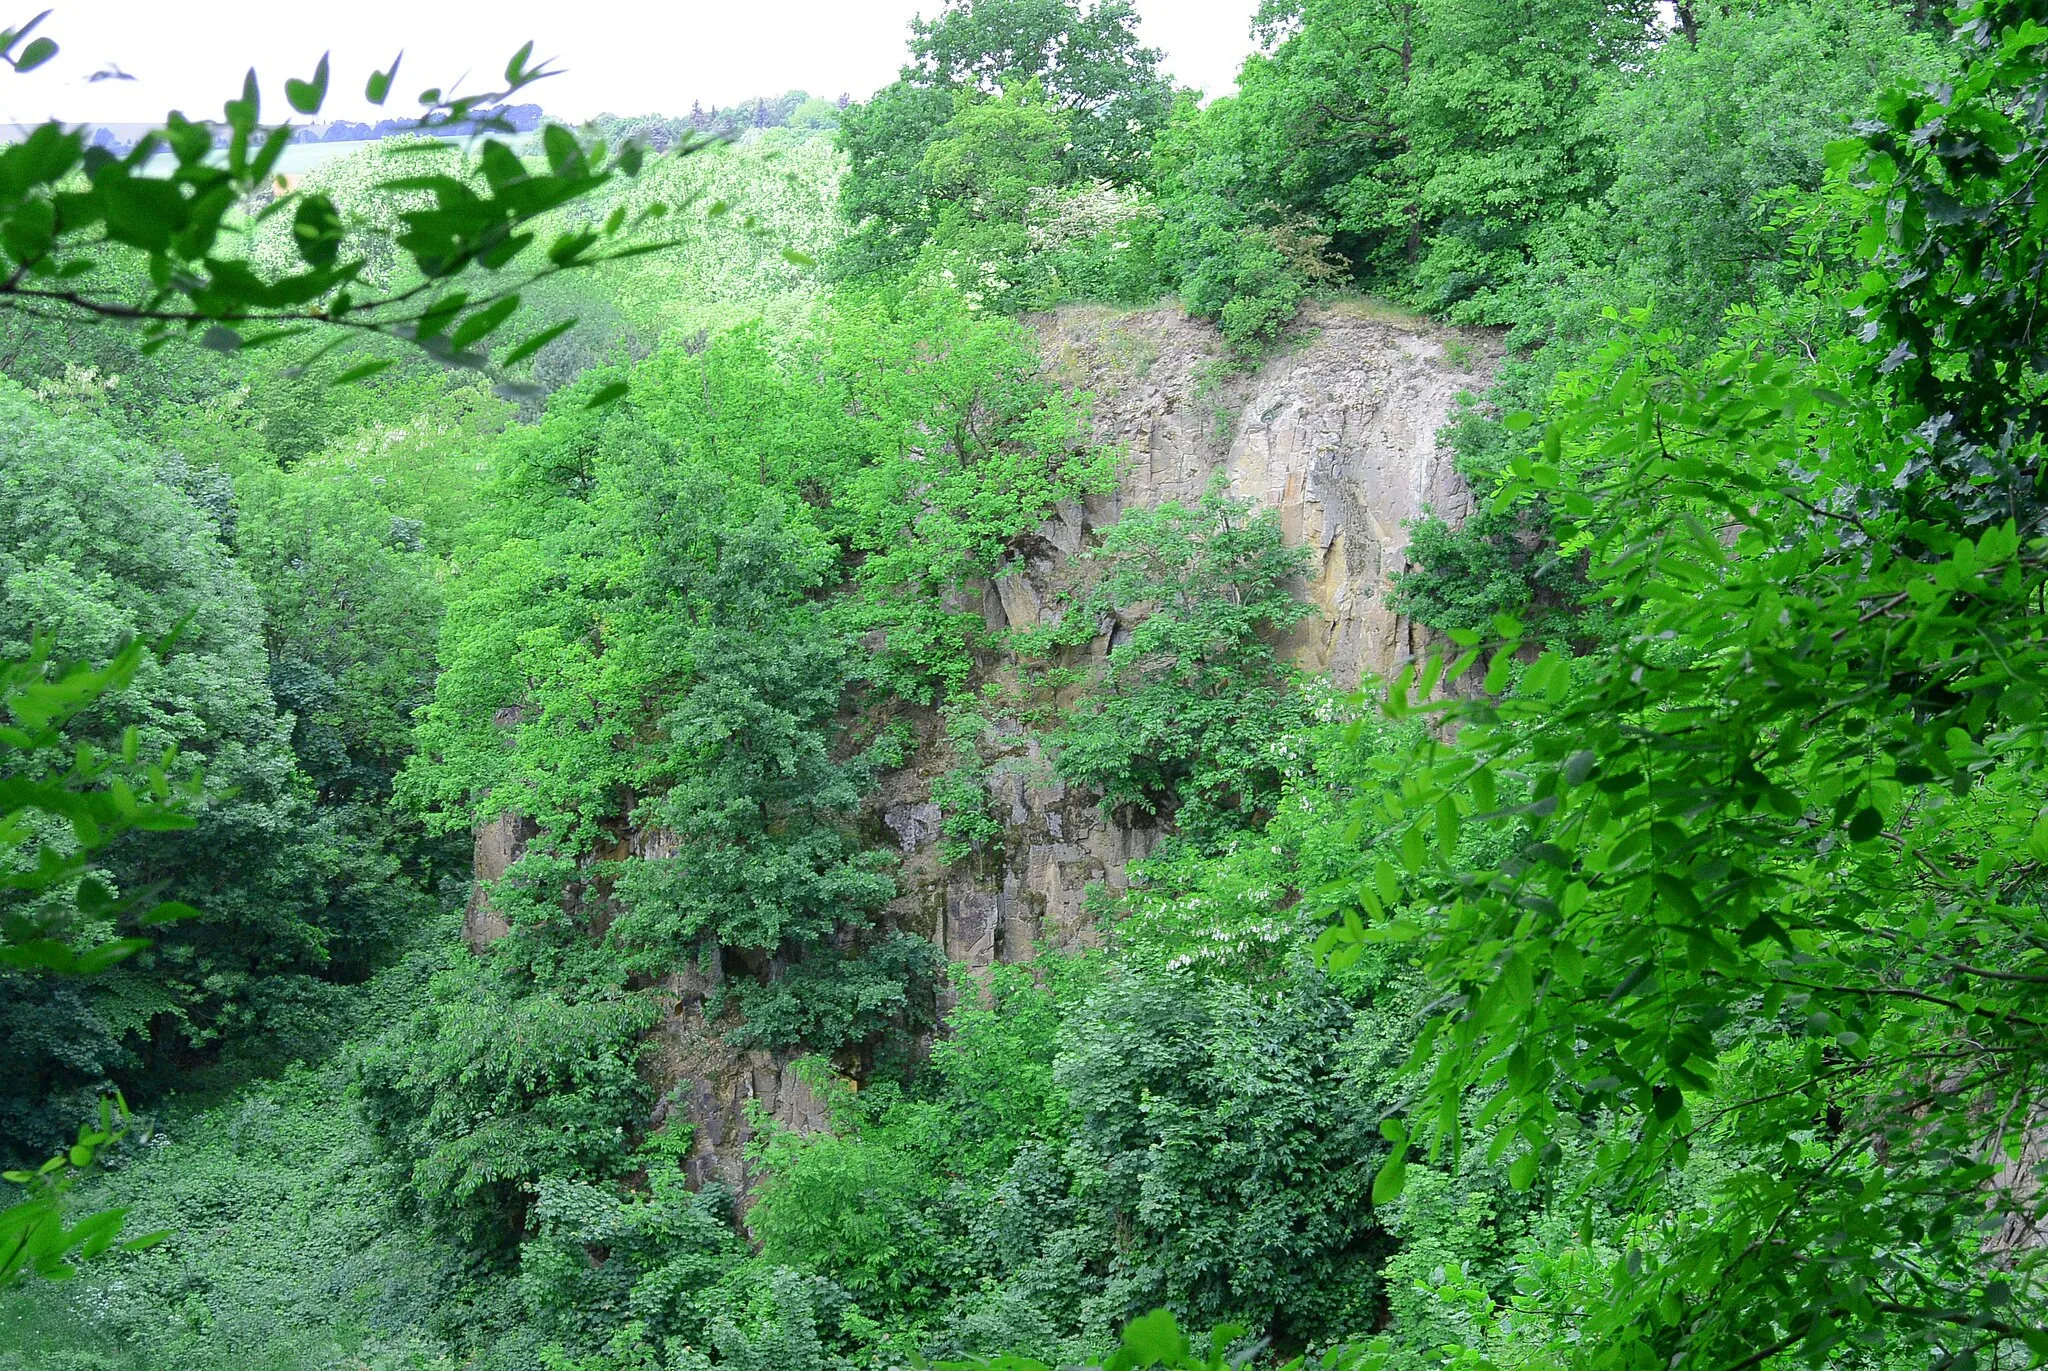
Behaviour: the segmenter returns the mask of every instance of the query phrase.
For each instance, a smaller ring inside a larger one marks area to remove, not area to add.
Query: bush
[[[510,1256],[542,1180],[605,1180],[617,1175],[629,1159],[628,1129],[646,1116],[648,1090],[633,1068],[639,1036],[655,1015],[651,1002],[599,984],[566,991],[543,988],[500,959],[476,962],[458,949],[431,979],[425,1004],[381,1033],[362,1050],[357,1066],[362,1105],[379,1148],[394,1161],[432,1227],[496,1259]]]
[[[1191,509],[1172,502],[1125,514],[1091,557],[1103,570],[1094,589],[1068,610],[1061,630],[1070,637],[1092,633],[1100,622],[1121,624],[1098,680],[1065,726],[1053,735],[1061,774],[1100,793],[1105,806],[1123,806],[1169,819],[1194,842],[1216,845],[1233,831],[1260,827],[1278,797],[1283,761],[1273,744],[1301,718],[1295,673],[1279,659],[1271,639],[1312,611],[1294,594],[1306,554],[1284,546],[1277,516],[1226,496],[1218,485]]]

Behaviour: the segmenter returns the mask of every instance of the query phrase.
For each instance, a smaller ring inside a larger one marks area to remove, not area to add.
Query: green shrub
[[[426,1002],[367,1043],[356,1062],[363,1108],[379,1147],[392,1160],[434,1230],[464,1241],[486,1255],[506,1257],[525,1228],[536,1187],[544,1179],[610,1179],[624,1167],[629,1154],[626,1130],[646,1116],[648,1088],[633,1069],[639,1035],[653,1020],[653,1004],[603,984],[559,991],[535,985],[506,959],[474,960],[458,950],[428,984]]]
[[[1306,554],[1284,546],[1277,516],[1226,496],[1219,485],[1192,508],[1172,502],[1124,514],[1090,558],[1103,568],[1095,588],[1068,610],[1062,630],[1073,637],[1108,619],[1121,625],[1104,667],[1082,705],[1053,736],[1061,774],[1100,793],[1105,807],[1125,807],[1171,820],[1193,842],[1216,845],[1234,830],[1260,827],[1278,797],[1284,760],[1274,746],[1303,716],[1294,672],[1280,660],[1272,640],[1311,611],[1295,594]]]

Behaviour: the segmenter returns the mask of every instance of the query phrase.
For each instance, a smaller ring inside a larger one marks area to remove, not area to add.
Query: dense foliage
[[[186,625],[168,652],[147,658],[117,697],[73,721],[69,736],[111,752],[132,727],[145,757],[175,748],[186,764],[205,762],[205,799],[187,832],[117,843],[102,861],[117,889],[163,884],[167,894],[203,910],[202,917],[169,929],[146,956],[81,986],[9,971],[4,1006],[8,1060],[4,1126],[9,1145],[42,1147],[67,1131],[103,1078],[135,1083],[227,1033],[286,1034],[285,1023],[376,958],[415,909],[381,834],[358,825],[346,803],[322,804],[299,771],[292,718],[280,712],[271,689],[274,669],[292,681],[293,659],[265,651],[262,600],[205,509],[175,484],[188,470],[121,440],[96,420],[49,416],[17,392],[0,398],[13,437],[0,483],[9,520],[1,606],[10,655],[25,653],[32,634],[46,634],[63,657],[102,660],[159,626]],[[317,732],[299,730],[315,749],[311,772],[326,761]]]
[[[1174,502],[1126,514],[1089,557],[1102,568],[1100,578],[1048,638],[1074,646],[1097,637],[1104,623],[1112,626],[1105,660],[1084,701],[1055,733],[1062,774],[1098,793],[1107,807],[1128,806],[1151,816],[1169,812],[1178,831],[1194,841],[1224,844],[1235,834],[1259,829],[1279,798],[1286,736],[1299,724],[1298,683],[1273,646],[1278,636],[1312,611],[1293,592],[1307,560],[1301,549],[1284,546],[1278,518],[1212,488],[1193,509]]]
[[[1961,30],[1973,61],[1956,87],[1886,100],[1862,141],[1831,150],[1873,269],[1854,288],[1870,325],[1804,364],[1737,346],[1687,367],[1652,339],[1617,339],[1562,397],[1539,450],[1500,497],[1554,489],[1615,624],[1612,646],[1577,662],[1546,653],[1509,685],[1511,656],[1497,654],[1488,698],[1454,708],[1456,746],[1418,749],[1399,807],[1422,813],[1447,853],[1464,818],[1513,827],[1518,847],[1496,866],[1433,862],[1423,826],[1409,830],[1406,878],[1390,868],[1376,936],[1416,939],[1444,996],[1415,1047],[1427,1083],[1410,1123],[1389,1130],[1440,1155],[1481,1130],[1524,1187],[1549,1170],[1602,1201],[1656,1262],[1583,1272],[1596,1365],[1688,1354],[1724,1363],[1792,1351],[1820,1360],[1851,1339],[1874,1355],[2040,1355],[2037,1140],[2039,860],[2040,553],[2034,500],[2040,360],[2030,336],[2041,226],[2012,190],[2044,157],[2038,91],[2048,30],[2016,7],[1985,6]],[[1503,807],[1496,777],[1511,777],[1528,802]],[[1490,1098],[1467,1123],[1462,1107],[1476,1088]]]
[[[89,978],[151,946],[137,931],[195,912],[173,901],[156,901],[149,886],[119,894],[93,865],[108,846],[129,832],[175,831],[192,823],[182,805],[194,798],[189,775],[174,783],[175,749],[143,763],[139,730],[124,730],[118,751],[110,754],[86,744],[64,748],[64,729],[114,691],[128,687],[143,664],[144,644],[130,640],[100,670],[78,665],[52,670],[48,637],[0,669],[0,704],[8,721],[0,730],[0,755],[5,757],[0,807],[0,965],[52,975]],[[4,1179],[27,1191],[0,1208],[0,1290],[29,1278],[62,1279],[75,1275],[78,1264],[113,1250],[146,1248],[150,1237],[120,1240],[125,1214],[119,1208],[77,1217],[66,1200],[82,1170],[126,1138],[132,1117],[118,1092],[100,1097],[97,1120],[81,1123],[74,1139],[36,1167],[8,1170]]]
[[[873,1371],[901,1365],[1672,1369],[2028,1365],[2048,1358],[2042,1073],[2044,565],[2041,165],[2048,12],[2011,0],[1949,15],[1872,0],[1717,7],[1482,0],[1270,0],[1234,94],[1175,92],[1122,0],[953,0],[914,25],[901,77],[864,103],[782,100],[458,151],[381,146],[270,197],[249,107],[220,166],[192,142],[169,181],[205,209],[192,240],[50,239],[115,282],[131,248],[313,300],[346,285],[436,309],[425,348],[350,347],[353,388],[306,370],[314,341],[180,351],[159,336],[0,310],[0,1149],[25,1191],[1,1216],[0,1368],[473,1367],[502,1371]],[[1421,661],[1350,700],[1293,663],[1309,558],[1241,491],[1138,507],[1081,394],[1043,363],[1031,310],[1180,301],[1256,365],[1311,297],[1364,289],[1448,323],[1499,326],[1505,357],[1442,435],[1479,499],[1469,518],[1417,520],[1393,606],[1436,633]],[[521,209],[573,261],[658,218],[673,247],[534,283],[530,381],[462,352],[510,317],[453,273],[504,267]],[[1018,874],[1068,859],[1062,825],[1092,803],[1146,854],[1059,947],[1023,945],[1040,914]],[[32,207],[120,202],[146,167],[98,158],[24,181],[0,214],[17,265]],[[175,276],[150,311],[212,308],[204,280]],[[733,144],[658,163],[619,149],[688,147],[714,124]],[[985,915],[995,942],[950,969],[942,952]],[[432,155],[450,176],[393,184],[390,159]],[[113,1252],[119,1214],[162,1243]],[[452,204],[446,260],[417,251]],[[247,222],[245,257],[208,256]]]

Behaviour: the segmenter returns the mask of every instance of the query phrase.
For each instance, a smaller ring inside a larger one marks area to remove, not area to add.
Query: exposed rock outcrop
[[[472,888],[465,913],[463,939],[473,951],[480,951],[510,930],[509,926],[490,902],[490,889],[523,854],[528,843],[537,833],[537,827],[529,820],[515,813],[507,812],[488,822],[476,826],[474,832]]]
[[[1159,836],[1150,828],[1129,825],[1104,815],[1093,796],[1070,789],[1056,776],[1037,738],[1015,729],[996,740],[1001,753],[989,769],[989,790],[1004,830],[998,851],[952,865],[942,862],[938,808],[930,803],[931,775],[912,769],[890,776],[877,799],[885,826],[902,835],[903,860],[897,877],[904,893],[888,908],[894,924],[932,937],[949,960],[977,968],[1032,960],[1041,943],[1066,950],[1092,944],[1096,929],[1085,904],[1090,886],[1125,889],[1129,865],[1147,855]]]
[[[1094,392],[1096,433],[1129,453],[1116,494],[1088,502],[1081,537],[1114,522],[1125,508],[1195,500],[1220,472],[1234,495],[1279,513],[1288,542],[1311,548],[1315,567],[1305,593],[1320,613],[1296,628],[1289,646],[1294,661],[1349,688],[1367,673],[1388,673],[1420,645],[1410,626],[1387,606],[1391,575],[1405,568],[1406,523],[1430,509],[1455,525],[1470,511],[1471,495],[1436,439],[1464,396],[1483,391],[1500,351],[1490,334],[1446,329],[1359,302],[1341,302],[1305,309],[1300,336],[1250,375],[1232,374],[1215,330],[1168,308],[1131,312],[1076,307],[1039,322],[1048,363],[1062,380]]]
[[[1286,647],[1292,660],[1349,688],[1368,673],[1387,673],[1422,644],[1388,604],[1391,575],[1403,569],[1407,522],[1430,510],[1455,523],[1468,513],[1471,497],[1436,438],[1465,395],[1482,390],[1499,352],[1491,335],[1448,330],[1355,301],[1307,309],[1298,336],[1250,374],[1233,368],[1217,332],[1169,307],[1132,311],[1079,306],[1035,320],[1053,378],[1093,394],[1096,436],[1125,455],[1115,492],[1057,509],[1026,552],[984,589],[982,612],[991,629],[1036,627],[1058,613],[1078,555],[1127,509],[1197,500],[1220,473],[1232,494],[1278,512],[1287,541],[1310,549],[1312,570],[1302,591],[1319,612],[1296,627]],[[1091,886],[1119,891],[1159,838],[1153,829],[1105,815],[1093,797],[1064,786],[1034,736],[1015,726],[984,743],[988,793],[1004,829],[999,843],[963,862],[942,861],[943,816],[931,790],[943,764],[929,718],[924,747],[913,765],[888,777],[873,803],[876,838],[900,849],[900,895],[887,910],[894,926],[931,938],[950,960],[976,968],[1031,960],[1039,947],[1085,947],[1098,936],[1087,902]],[[753,1105],[784,1126],[805,1130],[825,1125],[825,1104],[796,1067],[766,1051],[734,1049],[703,1013],[722,973],[715,949],[701,964],[677,970],[663,985],[671,1013],[654,1035],[647,1067],[662,1094],[655,1123],[678,1111],[694,1124],[691,1181],[720,1180],[744,1195]],[[531,829],[509,815],[477,831],[477,881],[464,934],[478,948],[505,931],[485,889],[522,851]],[[665,834],[629,834],[612,857],[673,855]],[[1113,645],[1113,627],[1085,651],[1099,660]]]
[[[818,1131],[830,1123],[826,1100],[806,1077],[805,1066],[764,1050],[735,1048],[703,1021],[701,997],[673,977],[667,988],[675,995],[669,1018],[655,1031],[643,1068],[663,1090],[649,1123],[659,1128],[672,1114],[688,1120],[693,1130],[691,1149],[683,1164],[691,1187],[716,1180],[744,1199],[751,1185],[745,1150],[756,1136],[755,1106],[779,1125],[801,1132]]]
[[[991,629],[1034,627],[1055,614],[1075,556],[1127,509],[1195,501],[1220,474],[1233,495],[1278,512],[1287,541],[1310,549],[1312,571],[1302,591],[1319,612],[1293,629],[1287,648],[1295,663],[1351,688],[1366,674],[1387,674],[1422,645],[1416,631],[1389,608],[1390,577],[1404,567],[1408,522],[1431,510],[1455,524],[1468,514],[1472,497],[1436,438],[1465,397],[1483,389],[1499,352],[1492,335],[1446,329],[1359,302],[1320,305],[1305,312],[1300,336],[1250,374],[1234,369],[1216,330],[1169,307],[1135,311],[1074,307],[1037,320],[1048,367],[1061,382],[1093,393],[1096,435],[1125,455],[1116,492],[1059,509],[1040,531],[1040,548],[992,582],[983,611]],[[895,919],[936,939],[949,959],[977,967],[1029,960],[1041,943],[1064,949],[1089,944],[1096,932],[1084,905],[1090,885],[1124,889],[1129,865],[1150,853],[1158,833],[1104,815],[1090,797],[1069,793],[1033,740],[1019,732],[993,769],[996,808],[1006,822],[999,859],[947,867],[938,859],[940,816],[929,802],[931,775],[909,770],[890,779],[877,803],[905,853]],[[1092,644],[1091,656],[1108,652],[1112,637]]]

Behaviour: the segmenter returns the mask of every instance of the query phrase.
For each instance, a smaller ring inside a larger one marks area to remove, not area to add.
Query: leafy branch
[[[558,73],[544,62],[533,64],[531,42],[514,54],[494,89],[461,96],[434,86],[421,92],[413,131],[434,137],[396,153],[422,163],[375,185],[371,198],[394,209],[392,242],[416,279],[393,289],[366,280],[367,258],[348,251],[352,227],[328,195],[287,186],[277,174],[294,129],[263,124],[257,77],[251,70],[217,127],[174,113],[121,156],[86,142],[86,130],[48,121],[0,152],[0,307],[128,323],[142,328],[146,351],[183,336],[224,352],[271,344],[319,330],[340,331],[320,355],[352,333],[402,338],[452,366],[482,367],[488,344],[513,328],[525,289],[559,272],[673,248],[681,239],[653,231],[674,207],[655,200],[631,214],[621,205],[600,225],[545,228],[548,217],[644,170],[649,153],[632,138],[611,146],[552,122],[542,129],[537,157],[516,150],[502,108],[513,96]],[[260,271],[245,249],[250,233],[272,219],[289,223],[295,261],[283,270]],[[46,15],[0,35],[0,52],[18,72],[38,67],[58,50],[45,36],[14,50]],[[324,55],[309,78],[286,82],[287,102],[298,115],[317,115],[330,93],[331,67]],[[515,366],[574,323],[528,331],[494,360],[500,368]],[[401,62],[368,77],[364,96],[379,106],[390,96]],[[354,380],[392,364],[386,357],[351,367],[341,379]],[[690,156],[714,140],[681,141],[665,156]]]
[[[193,826],[185,807],[201,795],[197,775],[175,776],[175,751],[144,767],[132,727],[115,757],[65,739],[65,726],[129,685],[144,661],[144,644],[130,641],[106,666],[51,669],[48,639],[41,639],[26,658],[0,661],[0,966],[71,977],[94,974],[151,946],[142,935],[116,936],[124,923],[144,929],[196,914],[190,906],[156,899],[154,886],[116,895],[91,868],[92,859],[125,833],[170,831]],[[32,1172],[8,1172],[3,1178],[31,1193],[0,1211],[0,1289],[27,1276],[67,1279],[80,1262],[113,1250],[146,1247],[163,1235],[120,1241],[125,1210],[104,1210],[67,1225],[65,1196],[103,1150],[120,1142],[131,1127],[126,1103],[118,1094],[101,1099],[97,1125],[81,1125],[76,1142]],[[156,647],[166,654],[175,634]],[[75,946],[81,932],[89,945]]]

